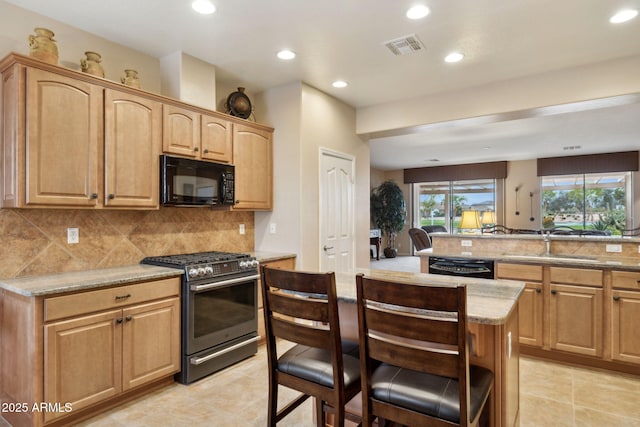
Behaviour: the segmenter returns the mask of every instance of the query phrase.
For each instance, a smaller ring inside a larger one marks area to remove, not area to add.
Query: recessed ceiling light
[[[339,80],[332,82],[332,86],[336,88],[343,88],[348,86],[348,83],[344,81],[340,80]]]
[[[638,10],[628,9],[626,9],[618,12],[610,18],[610,22],[613,23],[622,23],[630,20],[634,18],[638,15]]]
[[[461,61],[464,57],[465,56],[461,53],[457,52],[452,52],[445,57],[445,62],[452,63]]]
[[[297,56],[296,55],[293,51],[287,50],[282,50],[277,53],[277,57],[280,59],[285,60],[290,60],[295,58]]]
[[[408,18],[414,20],[420,19],[426,17],[430,12],[429,8],[427,6],[423,5],[416,5],[412,7],[406,12],[407,19]]]
[[[192,8],[197,12],[201,14],[213,14],[216,10],[214,5],[208,0],[194,0],[192,3]]]

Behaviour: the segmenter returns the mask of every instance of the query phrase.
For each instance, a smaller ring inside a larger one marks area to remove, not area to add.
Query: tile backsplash
[[[254,213],[222,211],[200,208],[162,208],[157,211],[66,210],[44,209],[0,209],[0,260],[0,278],[8,278],[121,266],[135,264],[147,256],[197,252],[214,250],[237,252],[254,251]],[[67,228],[79,228],[79,244],[67,244]],[[239,233],[239,224],[245,224],[245,235]]]

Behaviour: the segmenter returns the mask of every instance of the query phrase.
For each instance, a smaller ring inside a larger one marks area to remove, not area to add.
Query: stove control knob
[[[195,277],[199,274],[198,273],[197,269],[193,268],[190,268],[188,272],[189,277]]]
[[[204,269],[204,273],[207,275],[212,275],[213,273],[213,268],[210,266],[206,266]]]
[[[239,267],[243,269],[248,268],[249,266],[248,261],[243,260],[239,262]]]
[[[198,276],[204,276],[205,274],[205,268],[201,267],[197,269]]]
[[[255,259],[254,259],[250,262],[251,267],[256,268],[258,268],[259,264],[259,261]]]

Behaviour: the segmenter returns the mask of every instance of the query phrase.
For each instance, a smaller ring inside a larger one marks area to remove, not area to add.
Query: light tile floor
[[[266,353],[263,345],[255,356],[188,386],[174,384],[113,410],[97,416],[81,424],[86,427],[139,427],[172,426],[206,427],[215,426],[231,427],[249,426],[262,427],[266,425],[267,386]],[[579,427],[621,427],[640,426],[640,406],[637,401],[640,390],[640,377],[630,376],[562,365],[530,358],[521,357],[520,410],[520,427],[574,426]],[[303,427],[314,426],[310,401],[282,421],[279,426]],[[292,398],[295,394],[289,390],[281,388],[282,397]]]

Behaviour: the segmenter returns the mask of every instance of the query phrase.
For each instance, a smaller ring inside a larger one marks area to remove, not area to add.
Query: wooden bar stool
[[[335,413],[334,426],[343,426],[345,418],[345,404],[360,392],[360,371],[358,342],[341,342],[335,280],[335,273],[315,273],[278,269],[262,266],[261,271],[269,376],[268,425],[273,426],[311,396],[316,398],[317,425],[324,427],[326,422],[325,411]],[[277,406],[279,384],[299,391],[303,394],[278,411]],[[277,346],[284,343],[282,339],[296,344],[278,358]],[[350,418],[359,423],[359,417]]]
[[[489,422],[491,405],[487,403],[493,383],[493,373],[486,369],[469,365],[468,359],[466,309],[466,286],[425,286],[370,279],[360,274],[356,276],[360,348],[360,358],[362,373],[363,425],[371,426],[374,418],[378,416],[378,425],[384,425],[388,420],[408,426],[470,426]]]

